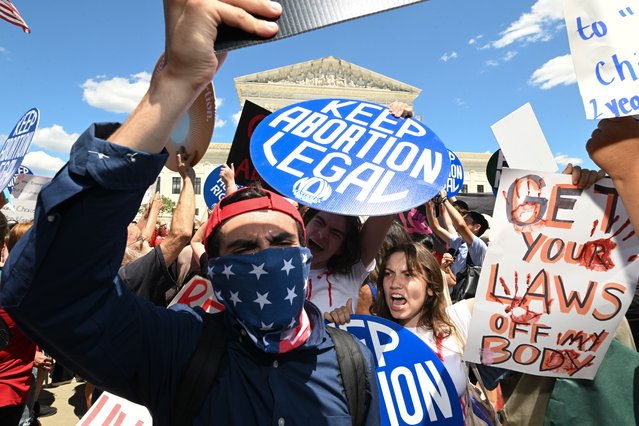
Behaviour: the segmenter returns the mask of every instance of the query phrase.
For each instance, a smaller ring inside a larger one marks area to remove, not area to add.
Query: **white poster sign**
[[[25,222],[34,220],[35,210],[38,195],[42,188],[51,181],[51,178],[24,174],[17,176],[15,186],[14,184],[12,195],[12,200],[13,207],[7,204],[0,210],[8,220],[14,220],[18,222]]]
[[[637,44],[639,37],[639,6],[636,2],[625,0],[563,0],[565,18],[572,57],[587,118],[596,119],[634,115],[639,114],[639,68]]]
[[[530,103],[527,103],[490,127],[500,147],[509,167],[517,169],[533,170],[553,173],[557,171],[558,167]]]
[[[588,190],[580,190],[571,184],[571,176],[510,169],[504,169],[495,206],[492,234],[494,243],[490,245],[481,272],[464,359],[535,375],[592,379],[596,372],[633,297],[639,273],[639,242],[620,199],[610,179],[603,179]]]
[[[145,407],[134,403],[112,394],[104,392],[77,424],[77,426],[110,425],[133,426],[149,426],[153,424],[151,415]]]

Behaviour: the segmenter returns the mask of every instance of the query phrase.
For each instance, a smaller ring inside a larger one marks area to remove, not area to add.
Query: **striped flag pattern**
[[[18,26],[22,28],[25,33],[31,33],[30,29],[18,11],[12,3],[8,0],[0,0],[0,18],[10,23]]]

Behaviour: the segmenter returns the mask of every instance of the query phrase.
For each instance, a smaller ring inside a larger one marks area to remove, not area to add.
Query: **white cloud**
[[[488,66],[498,66],[499,64],[499,62],[495,60],[486,60],[485,63]]]
[[[239,122],[242,112],[242,110],[239,110],[239,111],[233,114],[232,117],[233,122],[237,125]]]
[[[5,143],[3,142],[7,139],[8,135],[6,134],[0,134],[0,143]]]
[[[468,41],[468,45],[472,45],[476,44],[479,40],[483,38],[483,35],[480,34],[472,38]]]
[[[562,166],[566,166],[569,163],[575,165],[579,164],[583,162],[583,159],[576,157],[571,157],[565,154],[559,153],[557,153],[554,158],[558,165]]]
[[[523,14],[505,30],[500,33],[501,38],[490,43],[491,47],[502,48],[511,44],[517,41],[531,42],[546,41],[550,40],[561,26],[557,21],[563,20],[562,0],[538,0],[531,8],[529,12]]]
[[[215,100],[215,104],[216,110],[220,108],[223,104],[224,100],[224,98],[220,98],[216,97]]]
[[[91,106],[115,113],[128,113],[132,112],[148,89],[152,75],[146,72],[142,72],[133,75],[128,78],[120,77],[115,77],[108,79],[104,76],[98,76],[93,79],[89,79],[82,84],[83,92],[83,100],[87,102]]]
[[[454,97],[454,101],[456,105],[463,107],[467,106],[467,105],[466,101],[461,98],[457,98],[459,97],[455,98]]]
[[[9,51],[5,48],[0,46],[0,55],[5,55],[9,53]]]
[[[509,51],[502,57],[502,61],[507,62],[514,58],[518,53],[517,51]]]
[[[52,127],[39,129],[34,136],[33,143],[34,144],[42,148],[46,148],[57,152],[68,153],[72,145],[80,135],[77,133],[70,134],[65,131],[62,126],[55,124]]]
[[[576,83],[577,79],[574,69],[574,66],[570,54],[567,55],[556,57],[548,61],[538,69],[534,71],[528,83],[534,86],[538,86],[543,90],[547,90],[559,85],[568,85]]]
[[[52,176],[67,162],[60,158],[52,156],[42,151],[35,151],[27,153],[22,164],[32,170],[35,175],[44,176]]]
[[[441,61],[447,62],[452,59],[454,59],[458,57],[458,55],[456,51],[449,52],[451,53],[445,52],[440,58]]]
[[[215,128],[218,129],[224,127],[224,126],[227,122],[227,120],[224,120],[220,118],[216,115],[215,120]]]

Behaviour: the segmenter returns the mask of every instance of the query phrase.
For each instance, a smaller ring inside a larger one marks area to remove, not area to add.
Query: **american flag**
[[[255,254],[236,255],[214,258],[209,261],[209,276],[211,277],[217,299],[225,305],[226,311],[242,325],[249,336],[257,346],[270,353],[282,353],[287,352],[303,344],[311,334],[311,326],[307,314],[303,310],[306,279],[310,266],[311,253],[307,248],[290,247],[264,250]]]
[[[0,0],[0,18],[10,23],[18,26],[22,28],[25,33],[31,33],[30,29],[18,11],[12,3],[8,0]]]

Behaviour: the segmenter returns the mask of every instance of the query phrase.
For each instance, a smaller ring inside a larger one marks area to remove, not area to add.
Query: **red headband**
[[[306,238],[306,233],[303,221],[298,211],[294,205],[281,196],[268,190],[263,190],[267,195],[259,197],[246,199],[232,203],[222,207],[220,201],[215,207],[208,218],[207,225],[204,237],[205,246],[208,247],[208,239],[213,232],[221,223],[230,218],[247,212],[259,210],[272,210],[284,213],[291,217],[301,225],[304,241]],[[249,188],[239,189],[241,191]]]

